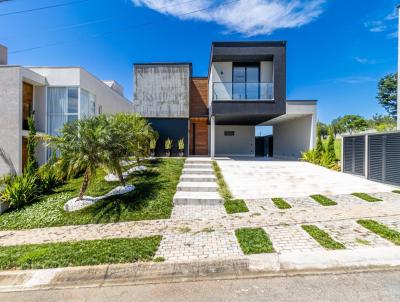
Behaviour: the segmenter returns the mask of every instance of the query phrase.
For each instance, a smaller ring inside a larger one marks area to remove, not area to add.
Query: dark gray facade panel
[[[211,67],[212,62],[248,62],[273,61],[274,65],[274,97],[277,102],[286,102],[286,43],[282,40],[277,42],[266,42],[236,43],[235,42],[229,43],[214,43],[212,47],[210,66]],[[272,46],[265,46],[270,45]]]
[[[400,185],[400,133],[389,133],[383,134],[370,135],[368,140],[369,150],[369,158],[368,162],[369,168],[368,178],[372,180],[378,181],[395,185]]]
[[[149,123],[151,123],[152,128],[159,133],[159,139],[157,143],[156,156],[164,156],[165,154],[164,144],[166,139],[169,138],[173,140],[173,147],[171,152],[173,156],[178,156],[178,141],[180,138],[184,138],[185,144],[185,156],[189,155],[188,154],[188,131],[189,119],[173,118],[148,118]]]
[[[343,170],[344,172],[362,176],[365,175],[365,136],[355,136],[353,137],[345,137],[343,141],[344,145],[343,148]]]
[[[286,107],[285,102],[257,101],[212,101],[212,113],[216,119],[216,124],[223,125],[237,124],[240,125],[257,125],[279,116],[285,113],[285,109]]]

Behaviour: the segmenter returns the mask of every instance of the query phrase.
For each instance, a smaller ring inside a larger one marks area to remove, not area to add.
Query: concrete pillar
[[[0,44],[0,65],[7,65],[8,63],[8,52],[7,47],[4,46]]]
[[[210,155],[213,160],[215,156],[215,116],[211,116],[211,128],[210,151]]]

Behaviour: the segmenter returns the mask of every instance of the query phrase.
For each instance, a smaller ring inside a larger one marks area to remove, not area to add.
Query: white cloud
[[[376,80],[375,78],[367,76],[350,76],[352,77],[348,77],[338,78],[334,80],[337,82],[348,84],[360,84],[370,82],[375,82]]]
[[[368,64],[372,65],[378,63],[374,60],[362,57],[360,57],[356,56],[355,58],[354,56],[354,60],[361,64]]]
[[[381,21],[368,21],[370,22],[365,22],[364,25],[370,32],[384,32],[387,28],[387,26]]]
[[[326,0],[219,0],[201,0],[193,1],[171,0],[131,0],[137,6],[144,6],[164,14],[174,16],[180,19],[187,20],[197,20],[209,22],[214,22],[225,27],[228,31],[237,32],[249,36],[253,36],[265,34],[270,34],[278,29],[299,27],[311,22],[320,16],[323,11],[323,5]]]

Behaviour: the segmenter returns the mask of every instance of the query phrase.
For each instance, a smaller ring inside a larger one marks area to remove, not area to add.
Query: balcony
[[[213,101],[270,101],[274,100],[274,87],[273,83],[261,82],[251,82],[243,83],[235,82],[237,83],[229,82],[213,82]]]

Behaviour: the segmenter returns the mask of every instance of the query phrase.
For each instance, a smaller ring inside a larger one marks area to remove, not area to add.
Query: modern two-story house
[[[261,154],[277,157],[298,158],[301,153],[314,147],[316,134],[316,101],[312,100],[291,101],[286,99],[286,41],[265,41],[263,42],[212,42],[208,77],[192,77],[192,63],[162,63],[134,64],[134,81],[135,85],[134,110],[148,118],[160,135],[158,151],[162,153],[164,140],[171,137],[175,142],[180,138],[185,138],[187,155],[233,156],[256,156],[255,126],[273,126],[272,152],[265,151]]]
[[[26,67],[7,64],[7,48],[0,45],[0,145],[10,157],[18,173],[22,173],[26,163],[28,126],[28,118],[34,111],[34,121],[38,132],[56,135],[61,127],[67,122],[84,117],[103,113],[132,112],[132,103],[123,96],[123,89],[116,81],[101,81],[81,67]],[[37,161],[41,164],[46,162],[49,156],[45,146],[41,143],[36,150]],[[0,159],[0,175],[8,172],[8,168]]]

